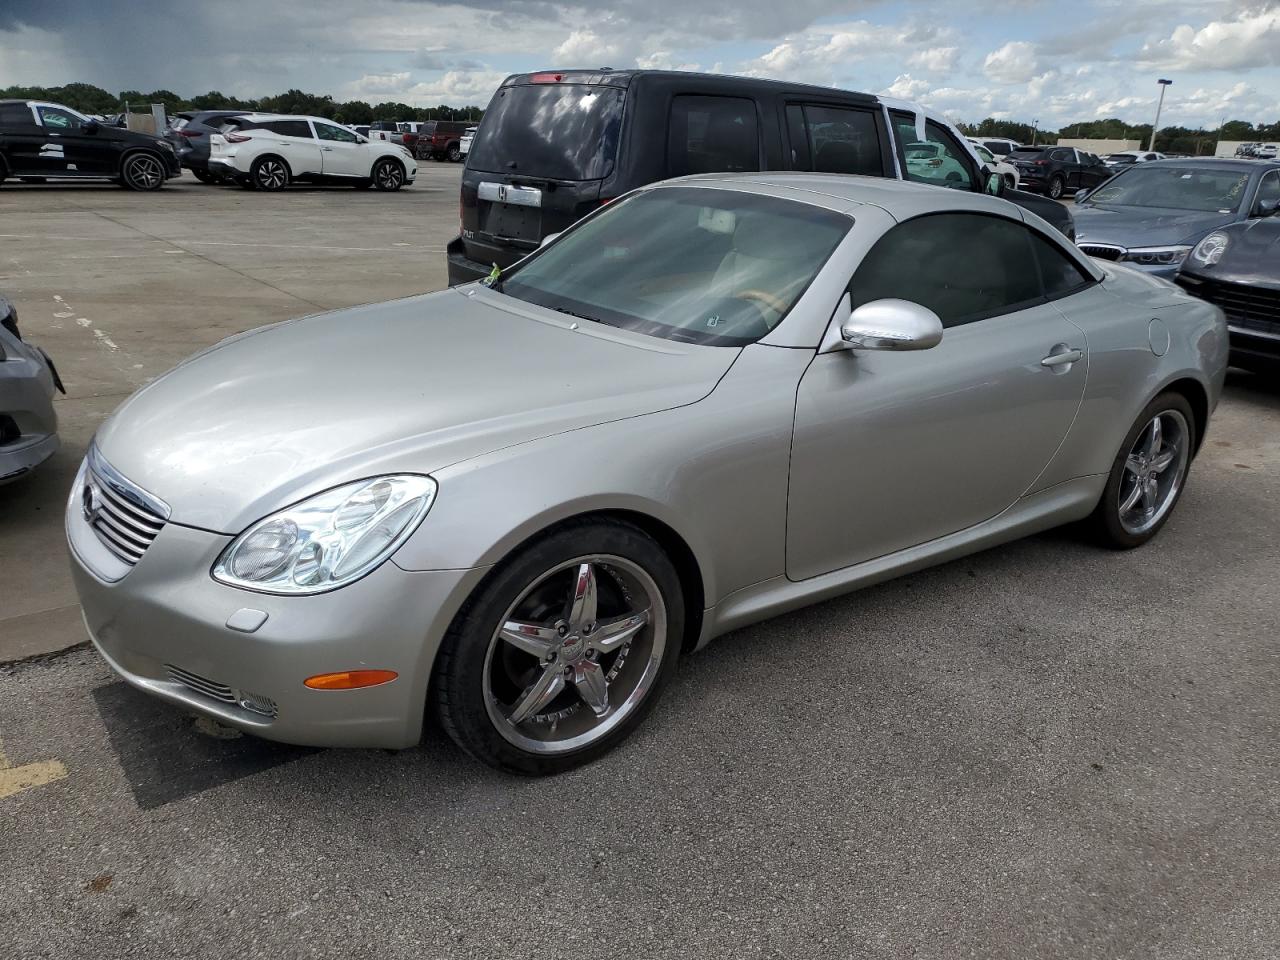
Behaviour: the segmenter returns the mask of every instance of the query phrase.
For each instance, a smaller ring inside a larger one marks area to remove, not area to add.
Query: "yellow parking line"
[[[67,776],[67,769],[61,761],[55,760],[40,761],[17,767],[10,767],[3,748],[3,741],[0,739],[0,799],[28,789],[63,779]]]

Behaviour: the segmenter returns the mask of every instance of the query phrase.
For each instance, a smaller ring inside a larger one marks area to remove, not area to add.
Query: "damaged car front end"
[[[23,340],[18,325],[16,308],[4,297],[0,295],[0,485],[24,476],[55,453],[59,446],[56,414],[52,403],[55,390],[66,393],[52,361],[42,349]]]

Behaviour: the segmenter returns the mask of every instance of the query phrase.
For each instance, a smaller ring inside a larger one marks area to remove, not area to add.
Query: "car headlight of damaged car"
[[[388,558],[418,526],[434,500],[438,485],[429,477],[414,475],[393,475],[357,481],[323,492],[260,520],[237,537],[220,556],[212,570],[213,578],[229,585],[262,592],[295,595],[319,593],[341,587],[367,574]]]
[[[1174,266],[1180,264],[1191,250],[1190,246],[1177,245],[1160,247],[1137,247],[1129,249],[1125,257],[1126,261],[1143,265],[1154,266]]]
[[[1226,252],[1230,241],[1227,234],[1215,231],[1207,236],[1198,243],[1192,254],[1192,259],[1203,266],[1212,266],[1218,263]]]

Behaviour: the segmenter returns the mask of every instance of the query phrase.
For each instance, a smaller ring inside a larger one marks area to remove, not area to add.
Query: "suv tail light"
[[[1049,165],[1049,161],[1044,159],[1038,159],[1033,162],[1037,166],[1045,166]]]
[[[230,131],[223,133],[226,140],[230,143],[239,143],[246,142],[252,139],[252,138],[249,134]]]
[[[563,74],[559,73],[535,73],[530,78],[530,83],[551,83],[560,82],[563,78]]]
[[[203,131],[192,130],[184,128],[183,129],[176,131],[180,136],[188,138],[196,138],[203,135]]]

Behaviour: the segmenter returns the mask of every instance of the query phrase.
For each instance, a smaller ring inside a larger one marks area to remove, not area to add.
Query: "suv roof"
[[[791,92],[829,97],[835,95],[845,98],[863,99],[869,103],[883,102],[887,105],[902,105],[902,101],[894,101],[861,92],[762,78],[684,71],[629,69],[615,70],[607,67],[595,69],[549,69],[508,76],[500,86],[504,87],[529,83],[544,83],[567,82],[626,87],[636,78],[670,78],[673,83],[688,84],[691,79],[703,79],[720,84],[738,84],[755,88],[766,86],[778,92]]]

